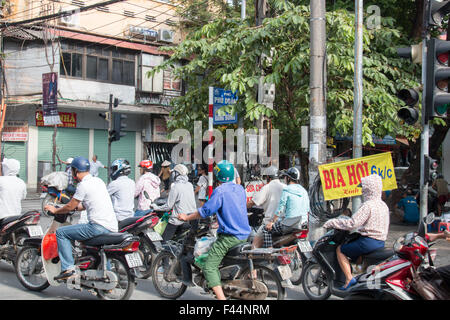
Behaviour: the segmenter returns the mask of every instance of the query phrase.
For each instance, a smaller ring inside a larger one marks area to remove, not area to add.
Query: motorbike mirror
[[[425,223],[427,224],[431,224],[435,219],[435,214],[432,212],[428,214],[425,218]]]

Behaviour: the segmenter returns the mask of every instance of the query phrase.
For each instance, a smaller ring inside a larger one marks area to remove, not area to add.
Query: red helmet
[[[140,162],[138,166],[139,167],[146,169],[152,169],[153,167],[153,162],[150,160],[144,160]]]

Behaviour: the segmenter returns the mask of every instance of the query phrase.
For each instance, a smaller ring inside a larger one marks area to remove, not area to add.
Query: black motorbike
[[[280,257],[279,269],[289,269],[288,261],[283,263],[287,254],[283,254],[281,249],[251,249],[251,243],[244,243],[231,248],[223,260],[219,268],[223,290],[226,297],[230,298],[248,300],[262,300],[268,298],[282,300],[285,296],[285,290],[281,284],[283,272],[277,272],[270,267],[274,260]],[[196,239],[208,235],[210,220],[205,221],[200,221],[197,228],[194,223],[188,234],[181,243],[170,241],[166,244],[165,249],[158,254],[154,261],[152,269],[152,280],[155,288],[163,298],[175,299],[183,295],[188,286],[181,280],[189,278],[195,286],[202,288],[207,293],[213,293],[208,287],[202,271],[202,261],[194,257],[194,250]]]
[[[0,220],[0,259],[10,263],[14,264],[16,259],[17,254],[25,239],[34,236],[39,236],[43,234],[42,228],[39,224],[40,220],[40,212],[32,210],[34,211],[29,211],[21,215],[7,217]]]
[[[341,269],[337,259],[336,248],[340,245],[356,240],[361,235],[358,233],[351,233],[347,231],[336,229],[331,229],[315,243],[312,252],[312,256],[303,267],[302,284],[304,292],[310,300],[327,300],[331,294],[343,298],[348,295],[350,290],[339,290],[345,283],[345,276]],[[360,272],[364,273],[370,266],[375,266],[394,255],[393,249],[381,248],[361,257],[360,264],[361,268]],[[360,274],[354,277],[358,281],[366,281]],[[357,261],[351,261],[353,264]]]

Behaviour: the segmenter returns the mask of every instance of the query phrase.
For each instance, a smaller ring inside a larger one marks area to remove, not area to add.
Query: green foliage
[[[173,100],[173,119],[168,126],[172,128],[182,127],[192,130],[194,121],[203,121],[205,129],[208,117],[208,86],[214,86],[237,91],[239,98],[236,108],[239,116],[245,116],[245,128],[253,127],[253,121],[263,115],[271,117],[275,128],[280,130],[280,151],[298,150],[300,146],[300,126],[309,124],[309,87],[310,57],[309,6],[288,1],[273,0],[268,3],[276,16],[265,19],[262,26],[255,27],[251,16],[243,23],[236,17],[216,19],[193,32],[176,48],[166,48],[174,52],[171,58],[153,72],[163,69],[177,61],[185,61],[184,65],[175,69],[176,75],[186,81],[187,87],[186,95]],[[364,84],[363,131],[363,144],[372,144],[372,134],[381,137],[387,134],[413,136],[417,129],[410,126],[400,126],[396,114],[401,105],[395,94],[401,88],[418,86],[420,68],[403,59],[397,57],[395,47],[410,45],[400,29],[396,28],[394,18],[382,17],[382,28],[364,31],[364,57],[363,62]],[[337,9],[327,13],[327,107],[328,135],[351,135],[353,126],[354,46],[354,14],[344,9]],[[273,111],[256,102],[256,86],[262,74],[266,83],[276,83],[276,97]],[[271,62],[268,58],[259,59],[263,55],[271,58]]]

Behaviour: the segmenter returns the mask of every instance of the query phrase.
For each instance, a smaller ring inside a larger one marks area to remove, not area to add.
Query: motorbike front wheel
[[[99,297],[103,300],[128,300],[133,293],[136,285],[134,279],[129,270],[127,263],[121,259],[117,257],[111,257],[107,257],[108,261],[108,271],[111,271],[115,273],[118,279],[117,285],[114,289],[108,290],[104,290],[96,289]]]
[[[176,299],[182,295],[183,295],[187,288],[185,285],[176,279],[176,275],[170,273],[170,269],[177,263],[177,259],[171,252],[167,251],[161,251],[155,258],[152,265],[152,281],[155,288],[162,297],[170,299]]]
[[[145,279],[146,279],[150,277],[152,273],[152,263],[156,255],[156,253],[152,247],[152,245],[150,244],[148,239],[140,235],[139,255],[140,253],[143,264],[139,269],[141,275],[140,278]]]
[[[312,262],[308,262],[303,268],[302,278],[302,285],[305,295],[311,300],[325,300],[329,298],[331,294],[330,285],[329,280],[326,274],[320,265],[316,263]]]
[[[276,272],[264,266],[259,265],[255,265],[253,272],[254,276],[256,275],[255,279],[263,282],[267,286],[268,290],[268,295],[266,300],[284,300],[286,294],[285,289],[282,285],[281,281],[277,275]],[[246,268],[241,274],[239,278],[242,279],[251,279],[250,274],[251,272],[249,268]]]
[[[29,290],[34,291],[41,291],[45,289],[50,285],[48,281],[45,273],[41,256],[38,248],[34,247],[26,246],[19,251],[16,259],[15,268],[16,275],[19,281],[23,286]]]

